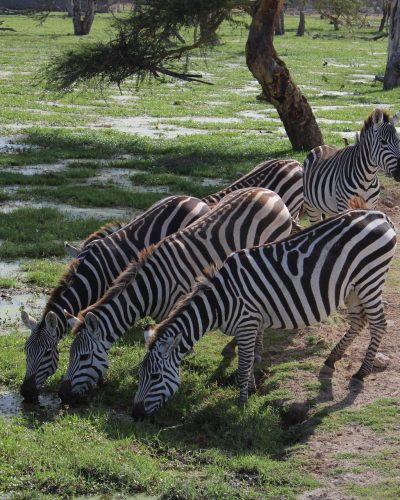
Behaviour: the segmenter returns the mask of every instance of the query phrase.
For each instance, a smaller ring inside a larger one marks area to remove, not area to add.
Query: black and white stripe
[[[237,250],[285,237],[291,232],[291,218],[288,210],[278,195],[272,191],[260,188],[250,188],[236,191],[225,198],[210,212],[190,226],[162,241],[154,248],[146,252],[138,265],[133,265],[124,272],[108,292],[98,303],[82,312],[84,322],[77,327],[75,338],[71,346],[69,366],[59,393],[63,401],[69,401],[88,392],[108,367],[108,352],[113,342],[140,318],[150,316],[157,320],[164,318],[174,306],[177,300],[189,292],[198,277],[203,276],[214,266],[219,267],[230,253]]]
[[[131,261],[135,261],[143,249],[158,242],[165,237],[188,225],[209,211],[208,206],[199,199],[187,196],[173,196],[158,202],[141,215],[119,229],[108,228],[99,230],[88,238],[76,259],[71,261],[65,274],[60,283],[53,291],[44,310],[41,320],[37,322],[24,311],[21,319],[32,332],[25,344],[27,366],[25,378],[21,388],[22,395],[27,398],[34,397],[47,378],[56,370],[58,363],[58,343],[67,331],[67,322],[64,315],[64,309],[74,315],[99,299]],[[107,231],[112,232],[106,235]]]
[[[355,196],[363,197],[369,208],[374,208],[378,200],[380,188],[377,172],[380,167],[388,175],[392,176],[396,181],[400,181],[400,148],[395,126],[398,120],[397,115],[390,120],[387,114],[380,109],[376,109],[365,122],[364,126],[356,143],[340,149],[330,146],[323,145],[312,150],[305,159],[304,166],[304,205],[312,223],[318,222],[325,215],[330,216],[344,211],[348,209],[349,200]]]
[[[209,205],[213,205],[219,202],[228,194],[239,189],[253,187],[260,187],[269,189],[279,195],[287,207],[294,220],[298,220],[300,209],[303,203],[303,170],[302,166],[298,161],[291,159],[270,159],[259,164],[247,174],[241,177],[226,188],[216,193],[203,198],[203,201]]]
[[[213,277],[198,285],[188,297],[181,302],[168,318],[156,328],[152,342],[139,370],[139,383],[134,402],[134,417],[139,418],[153,414],[179,387],[179,367],[184,357],[207,331],[217,328],[237,338],[239,353],[238,366],[241,403],[247,400],[248,390],[254,390],[253,353],[257,337],[264,328],[289,329],[313,325],[325,319],[340,306],[346,305],[349,313],[350,327],[326,360],[326,365],[332,369],[347,347],[368,322],[371,340],[361,367],[354,376],[359,382],[371,371],[374,358],[382,337],[387,329],[382,301],[382,291],[390,263],[395,251],[396,234],[392,224],[386,215],[377,211],[351,210],[309,228],[280,242],[241,251],[231,255]]]

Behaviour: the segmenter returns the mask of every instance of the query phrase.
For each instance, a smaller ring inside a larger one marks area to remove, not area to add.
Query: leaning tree
[[[127,17],[114,20],[115,36],[108,42],[86,44],[53,58],[48,64],[44,75],[48,87],[56,90],[67,91],[79,83],[95,82],[101,85],[108,84],[120,84],[128,78],[136,77],[138,84],[148,77],[169,76],[189,81],[202,81],[202,75],[190,73],[188,69],[189,55],[196,49],[203,50],[215,43],[216,30],[226,20],[237,23],[236,13],[239,9],[251,14],[251,21],[246,49],[246,59],[249,69],[261,85],[265,99],[275,106],[283,123],[289,139],[294,149],[311,149],[323,143],[323,139],[309,104],[292,79],[286,64],[279,57],[273,45],[274,28],[284,0],[146,0]],[[185,37],[178,35],[185,28]],[[188,32],[193,33],[189,40]]]
[[[386,68],[384,78],[384,89],[387,90],[400,86],[400,0],[392,0],[390,8],[390,24],[388,32],[388,55]]]

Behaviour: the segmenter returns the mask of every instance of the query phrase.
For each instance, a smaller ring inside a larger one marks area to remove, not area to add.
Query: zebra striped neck
[[[174,356],[176,364],[180,364],[185,357],[205,333],[217,327],[223,326],[223,319],[221,309],[214,289],[209,284],[209,280],[206,280],[195,287],[189,296],[182,299],[168,318],[158,325],[155,330],[153,338],[149,344],[149,349],[155,348],[156,349],[164,342],[171,338],[175,338],[182,333],[182,338],[174,352]],[[189,299],[193,296],[193,300]]]
[[[357,183],[361,185],[366,191],[376,177],[377,171],[379,167],[372,159],[369,144],[366,140],[361,143],[356,143],[355,145],[349,146],[350,150],[350,154],[348,159],[347,166],[350,173],[357,173]]]

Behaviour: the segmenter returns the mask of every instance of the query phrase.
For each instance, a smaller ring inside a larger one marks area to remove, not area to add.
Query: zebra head
[[[21,319],[31,332],[25,344],[26,362],[26,373],[22,384],[20,390],[21,395],[27,400],[36,401],[38,392],[48,377],[52,375],[57,368],[59,359],[57,327],[58,317],[53,311],[49,311],[39,323],[25,311],[21,311]]]
[[[108,367],[108,353],[103,341],[98,319],[92,312],[88,312],[85,317],[83,322],[76,318],[70,318],[69,321],[75,329],[76,335],[71,345],[68,369],[62,381],[59,392],[59,395],[63,403],[73,403],[78,401],[94,387]]]
[[[384,170],[386,174],[392,177],[397,181],[400,181],[400,145],[395,126],[400,118],[400,113],[396,114],[392,119],[381,109],[375,109],[365,122],[365,123],[360,135],[360,143],[363,147],[368,149],[370,158],[373,163]]]
[[[135,420],[142,419],[151,415],[157,411],[177,390],[180,384],[179,369],[179,360],[176,354],[177,349],[182,337],[181,333],[175,336],[164,337],[153,344],[148,351],[139,367],[139,373],[138,388],[134,398],[134,402],[132,415]]]

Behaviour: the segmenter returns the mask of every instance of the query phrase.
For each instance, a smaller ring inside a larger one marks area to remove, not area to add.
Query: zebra
[[[26,360],[26,374],[20,390],[25,399],[37,400],[38,391],[48,377],[54,373],[58,365],[58,343],[67,331],[67,323],[63,309],[75,314],[99,299],[117,277],[131,262],[136,260],[143,249],[186,226],[209,211],[208,206],[199,199],[187,196],[171,196],[156,203],[140,216],[135,218],[124,226],[106,235],[110,228],[101,229],[89,237],[77,257],[70,262],[59,284],[53,291],[48,300],[40,321],[36,321],[24,310],[21,314],[21,319],[31,332],[25,344]]]
[[[300,210],[303,204],[303,167],[298,161],[291,159],[272,159],[263,162],[254,167],[249,173],[243,176],[226,188],[218,192],[202,198],[204,202],[211,206],[221,201],[224,196],[238,189],[249,187],[261,187],[272,190],[278,194],[286,205],[294,221],[298,221]]]
[[[323,145],[314,149],[309,153],[304,162],[304,205],[312,224],[317,222],[325,215],[331,216],[346,210],[349,200],[356,195],[362,197],[367,203],[369,208],[375,208],[379,195],[380,187],[377,172],[380,167],[396,181],[400,181],[400,148],[395,126],[400,118],[400,112],[390,120],[386,112],[376,108],[365,121],[364,125],[355,144],[339,149],[331,146]]]
[[[75,337],[70,349],[69,365],[58,393],[64,403],[81,399],[92,388],[108,367],[108,352],[112,344],[131,326],[140,318],[151,316],[157,321],[166,317],[178,299],[188,293],[198,277],[206,274],[211,266],[221,266],[226,257],[233,251],[285,237],[291,232],[291,218],[288,210],[277,193],[261,188],[249,188],[236,191],[227,196],[210,212],[190,226],[167,238],[151,249],[145,250],[137,264],[132,264],[120,277],[99,302],[82,311],[79,318],[68,318],[74,330]]]
[[[390,220],[383,212],[357,209],[347,211],[308,228],[281,241],[240,251],[229,256],[222,267],[209,278],[198,284],[186,298],[179,303],[169,317],[155,328],[146,353],[139,367],[138,387],[134,398],[133,417],[137,419],[149,416],[161,407],[177,390],[180,382],[179,367],[186,354],[207,331],[218,328],[226,334],[236,336],[239,350],[238,371],[241,404],[247,401],[249,391],[255,390],[254,374],[252,368],[254,344],[264,328],[295,329],[319,323],[325,319],[337,308],[346,305],[349,315],[350,325],[347,332],[332,350],[325,362],[326,370],[332,372],[348,346],[369,321],[371,338],[365,357],[360,368],[353,376],[350,388],[361,387],[363,378],[371,372],[374,358],[386,326],[382,297],[382,291],[390,262],[394,255],[396,244],[396,233]]]
[[[123,227],[123,224],[117,221],[108,223],[99,229],[88,236],[84,241],[79,248],[66,241],[64,242],[64,246],[66,250],[68,256],[72,258],[77,258],[80,252],[94,240],[103,238],[117,231]]]

